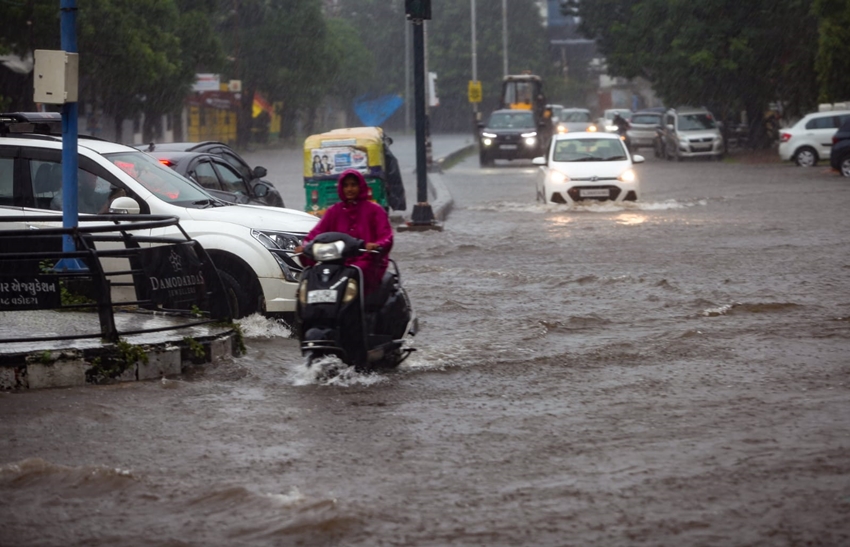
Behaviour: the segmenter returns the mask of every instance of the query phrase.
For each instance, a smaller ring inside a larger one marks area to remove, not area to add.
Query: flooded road
[[[637,169],[643,185],[642,201],[624,206],[594,205],[571,209],[534,203],[534,167],[527,162],[480,169],[474,156],[444,174],[456,203],[443,232],[397,233],[394,255],[421,322],[416,353],[396,372],[375,376],[348,374],[323,383],[306,370],[286,327],[255,316],[244,321],[248,355],[168,381],[0,394],[0,545],[429,545],[848,545],[850,534],[850,184],[820,167],[807,170],[780,164],[666,162],[650,157]]]

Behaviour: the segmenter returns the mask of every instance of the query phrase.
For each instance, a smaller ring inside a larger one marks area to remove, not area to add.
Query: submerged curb
[[[99,347],[83,349],[61,349],[21,352],[0,355],[0,390],[19,390],[70,387],[86,385],[149,380],[179,375],[198,365],[220,362],[241,354],[241,334],[232,328],[211,335],[146,345],[132,346],[147,355],[147,361],[140,359],[127,363],[126,353],[117,344],[105,344]],[[107,368],[119,364],[124,371],[111,378]]]

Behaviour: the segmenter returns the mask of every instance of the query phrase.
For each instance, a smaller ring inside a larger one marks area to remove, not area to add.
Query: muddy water
[[[597,205],[572,209],[534,204],[533,166],[505,164],[482,171],[473,158],[445,174],[456,204],[443,232],[398,234],[394,255],[421,319],[416,353],[396,372],[379,376],[345,374],[327,382],[306,371],[285,327],[260,318],[246,319],[249,355],[184,377],[160,382],[0,395],[0,511],[3,545],[843,545],[850,542],[850,226],[850,185],[821,168],[805,171],[791,166],[661,162],[650,158],[640,169],[644,199],[626,207]]]

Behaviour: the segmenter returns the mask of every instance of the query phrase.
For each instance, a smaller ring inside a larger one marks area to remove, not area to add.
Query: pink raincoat
[[[366,243],[376,243],[380,248],[381,254],[367,253],[347,260],[346,264],[358,266],[363,271],[364,285],[364,294],[368,294],[377,289],[390,261],[388,256],[393,244],[393,233],[387,213],[381,206],[369,200],[370,191],[363,175],[358,170],[350,169],[339,174],[337,185],[338,194],[341,201],[328,208],[318,224],[310,232],[305,239],[305,243],[314,239],[317,235],[327,232],[341,232],[362,240]],[[357,199],[346,203],[342,188],[342,180],[353,174],[359,182],[360,193]],[[309,263],[303,256],[302,261]]]

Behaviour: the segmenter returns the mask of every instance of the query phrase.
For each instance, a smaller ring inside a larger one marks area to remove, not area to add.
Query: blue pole
[[[76,102],[65,102],[62,107],[62,185],[63,207],[63,228],[76,228],[78,224],[78,179],[77,175],[78,163],[78,106]],[[77,53],[76,25],[77,11],[76,0],[60,0],[60,15],[61,49],[68,53]],[[76,246],[73,238],[66,234],[63,238],[63,252],[71,252],[76,251]],[[64,260],[60,263],[67,269],[85,269],[84,265],[76,260]]]

